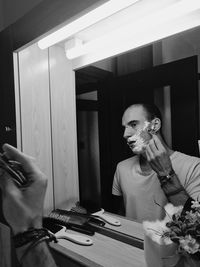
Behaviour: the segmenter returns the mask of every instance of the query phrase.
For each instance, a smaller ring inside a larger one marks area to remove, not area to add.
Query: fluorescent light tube
[[[116,30],[109,33],[103,36],[79,46],[66,50],[66,55],[69,59],[73,59],[89,53],[96,53],[96,51],[104,50],[109,49],[110,53],[113,55],[117,53],[121,53],[126,51],[155,41],[180,32],[198,26],[200,23],[198,18],[199,14],[195,15],[193,14],[195,11],[200,9],[200,0],[182,0],[176,2],[170,6],[162,10],[149,15],[142,19],[140,19],[136,22],[133,18],[133,22],[121,27]],[[177,20],[185,17],[185,21],[183,20]],[[111,52],[112,49],[117,52]],[[127,50],[123,51],[122,47]],[[191,15],[191,18],[188,17]]]
[[[59,42],[64,40],[86,28],[110,16],[115,13],[132,5],[141,0],[110,0],[104,4],[75,20],[60,29],[38,41],[38,46],[42,49],[48,48],[49,47]]]
[[[124,42],[120,42],[111,46],[107,46],[103,48],[97,49],[93,53],[85,54],[83,56],[73,59],[72,62],[73,69],[77,69],[81,67],[89,65],[95,62],[100,61],[107,58],[118,55],[136,48],[138,48],[154,42],[158,40],[163,40],[166,36],[166,34],[170,35],[174,35],[182,31],[184,26],[184,30],[188,30],[192,28],[196,27],[200,25],[200,13],[193,15],[195,16],[190,16],[176,20],[175,22],[169,23],[165,29],[165,34],[163,34],[162,28],[154,27],[154,31],[153,37],[151,32],[147,32],[147,34],[142,33],[137,35],[132,36]]]

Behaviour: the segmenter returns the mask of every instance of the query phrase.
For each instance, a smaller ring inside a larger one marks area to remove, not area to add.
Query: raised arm
[[[7,158],[18,162],[22,165],[26,178],[28,182],[28,186],[24,188],[21,188],[16,185],[10,175],[4,170],[0,169],[0,186],[2,193],[2,205],[4,217],[11,228],[13,233],[13,238],[16,249],[16,253],[21,266],[38,267],[57,267],[45,240],[48,240],[50,236],[46,230],[42,228],[42,220],[44,200],[47,184],[47,180],[45,176],[35,164],[32,158],[24,154],[12,146],[4,144],[3,149]]]
[[[173,169],[172,165],[168,152],[159,139],[156,135],[153,135],[146,149],[146,151],[147,159],[151,166],[154,171],[156,172],[161,185],[161,187],[165,194],[167,198],[172,204],[176,206],[179,205],[184,205],[188,199],[190,197],[189,196],[184,188],[181,184],[176,174]]]

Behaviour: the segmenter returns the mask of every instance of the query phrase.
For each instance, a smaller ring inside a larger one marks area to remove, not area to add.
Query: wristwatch
[[[158,178],[161,184],[161,187],[166,183],[170,181],[175,174],[174,170],[172,168],[169,173],[165,175],[158,175]]]

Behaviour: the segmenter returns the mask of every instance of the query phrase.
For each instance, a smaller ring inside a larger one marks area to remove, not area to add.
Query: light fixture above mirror
[[[42,39],[38,43],[39,47],[43,49],[62,41],[65,40],[65,45],[66,55],[68,59],[78,60],[82,57],[90,57],[89,63],[101,60],[108,57],[123,53],[132,49],[140,47],[153,42],[181,32],[196,27],[200,25],[200,0],[161,0],[156,0],[152,1],[146,0],[118,0],[120,1],[112,0],[105,3],[99,7],[84,15],[51,34]]]
[[[89,27],[122,10],[134,4],[140,0],[111,0],[94,9],[86,14],[75,20],[63,27],[42,39],[38,42],[38,46],[42,49],[48,48],[49,47],[72,36],[81,31]]]

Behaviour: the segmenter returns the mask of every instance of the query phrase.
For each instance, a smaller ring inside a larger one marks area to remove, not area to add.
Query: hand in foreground
[[[3,147],[3,149],[7,158],[13,160],[18,161],[22,166],[24,170],[26,175],[25,175],[29,182],[29,186],[25,188],[20,188],[16,186],[11,177],[8,173],[0,169],[0,187],[2,191],[3,206],[3,210],[4,216],[6,220],[11,227],[14,234],[26,231],[30,227],[38,228],[42,228],[42,217],[44,200],[47,184],[47,180],[43,173],[39,169],[35,164],[33,158],[29,157],[10,145],[6,144]]]
[[[159,176],[164,176],[168,174],[172,169],[172,164],[168,153],[164,146],[162,144],[160,140],[157,136],[153,134],[152,137],[152,138],[146,148],[146,153],[147,159],[150,164],[152,168],[157,174]]]

